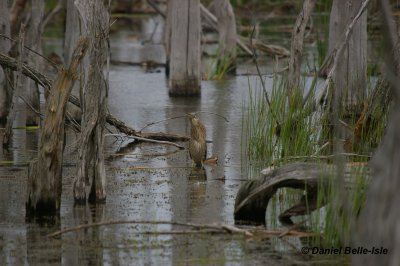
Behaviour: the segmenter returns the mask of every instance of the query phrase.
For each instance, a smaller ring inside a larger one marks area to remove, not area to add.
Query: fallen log
[[[254,48],[266,53],[272,56],[285,57],[289,57],[290,55],[290,51],[287,49],[281,46],[269,44],[264,43],[259,40],[255,39],[253,39],[251,44]]]
[[[265,215],[269,201],[279,188],[287,187],[290,188],[305,190],[305,194],[297,204],[280,214],[279,219],[284,225],[292,225],[291,217],[307,214],[318,208],[323,206],[326,202],[318,204],[317,197],[319,190],[328,190],[331,183],[335,180],[337,171],[337,166],[332,164],[308,163],[294,163],[283,166],[279,168],[264,172],[263,176],[257,179],[245,182],[239,189],[235,202],[234,218],[237,223],[253,223],[265,225],[266,220]],[[355,185],[355,175],[364,174],[369,178],[369,169],[364,165],[360,165],[346,164],[344,173],[345,189],[352,189]]]
[[[106,118],[106,122],[115,127],[119,131],[127,135],[135,137],[136,136],[140,138],[167,141],[188,141],[190,137],[160,132],[140,132],[130,127],[125,123],[114,116],[112,114],[108,113]],[[22,63],[22,73],[26,76],[30,78],[45,88],[46,90],[50,90],[53,83],[53,81],[32,67],[26,64]],[[16,71],[18,67],[17,60],[5,54],[0,52],[0,65],[6,68]],[[75,96],[71,94],[68,99],[69,102],[80,108],[80,100]]]

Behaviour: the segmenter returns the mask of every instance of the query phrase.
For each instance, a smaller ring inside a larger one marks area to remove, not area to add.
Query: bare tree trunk
[[[72,56],[73,50],[72,50],[75,46],[78,40],[81,33],[81,30],[79,18],[79,13],[74,4],[74,0],[66,0],[67,4],[66,5],[66,22],[65,29],[64,52],[64,61],[66,65],[69,65]],[[82,116],[81,109],[70,103],[67,103],[67,111],[75,121],[80,121]],[[79,98],[79,94],[80,88],[84,82],[80,76],[72,90],[72,95],[73,95]],[[83,72],[83,65],[80,66]]]
[[[109,53],[108,39],[109,35],[109,9],[99,0],[76,0],[76,4],[90,41],[88,78],[83,91],[81,92],[82,110],[81,135],[80,144],[78,152],[78,170],[77,175],[74,181],[74,197],[76,201],[81,203],[86,201],[86,183],[90,184],[89,202],[103,202],[106,198],[106,177],[103,152],[104,130],[107,113],[108,79],[104,77],[103,69],[105,61],[108,59]]]
[[[8,148],[11,140],[12,134],[12,128],[16,115],[16,104],[17,104],[21,89],[22,67],[23,66],[22,57],[23,50],[24,44],[25,26],[21,26],[20,30],[18,43],[19,51],[19,58],[17,61],[17,66],[16,70],[17,72],[13,81],[13,86],[14,90],[12,94],[12,97],[8,115],[5,128],[3,139],[3,147]]]
[[[292,39],[290,56],[288,74],[288,93],[289,97],[292,95],[293,91],[299,89],[301,64],[303,55],[304,41],[304,36],[306,27],[312,12],[315,6],[316,0],[305,0],[303,4],[303,8],[297,18],[292,34]]]
[[[343,103],[347,113],[360,112],[362,108],[362,104],[366,94],[367,54],[367,12],[365,12],[358,20],[353,28],[352,33],[339,61],[333,78],[335,90],[338,90],[338,94],[339,100]],[[362,4],[363,0],[334,0],[331,11],[329,35],[329,52],[334,52],[336,46],[342,39],[348,24],[355,16]]]
[[[400,76],[399,66],[400,66],[400,45],[398,33],[390,6],[389,1],[382,0],[378,2],[381,6],[386,43],[386,66],[385,71],[391,86],[393,98],[393,109],[388,122],[387,132],[380,147],[373,157],[371,163],[374,177],[371,181],[367,194],[363,210],[358,218],[357,227],[355,227],[354,242],[355,246],[361,246],[368,249],[374,248],[387,250],[377,254],[370,253],[363,255],[352,255],[352,264],[357,265],[400,265],[400,244],[399,239],[400,225],[399,221],[400,217],[400,210],[398,206],[400,199],[400,195],[399,191],[400,185],[400,152],[400,110],[399,106],[400,102],[400,88],[397,81]]]
[[[0,66],[0,124],[5,124],[9,110],[9,107],[11,100],[10,84],[8,83],[7,76],[7,71]],[[10,25],[8,17],[9,11],[8,0],[0,0],[0,34],[10,37]],[[9,40],[5,38],[0,36],[0,52],[7,54],[9,52],[11,45]]]
[[[200,95],[200,40],[200,11],[199,0],[171,0],[171,34],[170,45],[171,49],[170,54],[170,66],[169,89],[169,94],[172,96],[179,96]]]
[[[52,88],[46,105],[45,116],[40,132],[38,159],[30,164],[28,174],[26,205],[26,212],[27,216],[32,216],[53,215],[59,212],[61,196],[62,172],[64,137],[64,122],[67,102],[74,82],[78,75],[78,67],[83,57],[88,46],[88,39],[81,39],[75,51],[69,70],[62,69],[55,82]]]
[[[166,66],[165,73],[168,78],[170,74],[170,64],[171,44],[171,33],[172,13],[172,1],[170,0],[171,1],[167,1],[167,13],[165,21],[164,36],[164,43],[166,54]]]
[[[26,4],[28,0],[14,0],[10,12],[9,17],[10,19],[11,35],[13,39],[18,33],[20,27],[20,21],[22,17],[22,14],[25,8]]]
[[[227,64],[228,63],[234,66],[236,61],[236,42],[237,36],[235,15],[232,7],[229,0],[213,0],[214,7],[214,11],[216,16],[218,20],[219,44],[220,53],[219,58],[220,64],[224,61],[228,60]]]
[[[45,5],[44,0],[31,0],[31,15],[30,23],[27,34],[27,40],[26,42],[28,47],[37,52],[42,53],[41,45],[42,29],[43,29],[42,25],[44,17],[44,11]],[[30,106],[26,106],[26,125],[38,125],[40,121],[38,116],[32,111],[32,107],[39,111],[40,109],[40,101],[39,94],[38,85],[30,79],[26,77],[23,77],[22,82],[27,89],[26,98]],[[28,51],[25,50],[23,54],[25,54],[24,58],[28,58],[28,63],[40,71],[42,68],[42,59]]]

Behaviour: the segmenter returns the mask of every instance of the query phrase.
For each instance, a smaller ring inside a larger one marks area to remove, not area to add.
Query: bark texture
[[[87,81],[81,92],[82,109],[81,136],[78,154],[78,168],[77,175],[74,181],[74,197],[77,202],[85,202],[87,198],[86,185],[90,185],[90,191],[88,196],[89,202],[104,202],[106,198],[106,175],[104,163],[103,145],[104,139],[104,130],[107,114],[108,81],[103,74],[104,65],[109,55],[108,41],[109,33],[109,12],[103,1],[97,0],[81,0],[75,2],[79,11],[82,23],[90,40],[89,53],[89,64]]]
[[[378,2],[381,6],[382,13],[381,17],[383,21],[385,35],[387,56],[386,63],[386,73],[391,86],[393,99],[393,108],[389,120],[386,134],[380,147],[374,156],[371,163],[374,177],[371,183],[366,197],[366,201],[363,209],[359,217],[353,240],[355,246],[362,246],[369,249],[373,247],[379,248],[382,247],[388,249],[388,254],[380,254],[352,255],[352,264],[357,265],[400,265],[400,210],[398,206],[400,199],[400,195],[399,191],[400,185],[400,144],[400,88],[397,81],[400,76],[399,71],[400,62],[398,30],[395,23],[390,6],[389,1],[383,0]]]
[[[43,29],[42,25],[44,17],[44,11],[45,5],[44,0],[32,0],[31,11],[30,18],[31,16],[29,27],[27,33],[27,38],[26,42],[27,46],[33,50],[42,54],[41,44],[42,30]],[[22,77],[22,84],[27,88],[26,93],[26,98],[30,106],[26,106],[26,125],[38,125],[40,121],[38,116],[32,111],[31,107],[39,111],[40,109],[40,101],[39,94],[38,85],[30,79],[26,77]],[[24,49],[25,58],[27,58],[30,65],[34,66],[35,68],[39,70],[43,69],[42,64],[42,59],[36,55]]]
[[[76,44],[78,40],[81,33],[81,30],[78,11],[74,3],[74,0],[66,0],[66,23],[65,28],[64,51],[64,61],[67,66],[70,62],[73,51],[72,49]],[[81,109],[72,104],[68,103],[67,107],[67,111],[71,116],[74,120],[79,121],[81,120]],[[81,85],[85,83],[84,82],[81,77],[75,82],[75,83],[71,93],[73,95],[79,99],[79,93]],[[81,65],[82,72],[83,70]]]
[[[357,21],[353,28],[349,39],[338,61],[335,73],[333,77],[334,87],[338,94],[339,98],[346,108],[348,112],[360,111],[364,99],[366,94],[367,56],[367,12],[365,11]],[[335,52],[335,50],[342,40],[347,27],[356,15],[360,8],[363,2],[362,0],[333,0],[330,19],[329,38],[329,53]]]
[[[0,124],[4,124],[6,121],[8,113],[11,100],[11,96],[10,87],[8,83],[6,70],[0,67]],[[9,11],[8,0],[0,0],[0,34],[10,37],[10,25],[8,17]],[[0,52],[6,54],[9,52],[11,45],[9,40],[3,37],[0,37]]]
[[[199,0],[171,0],[171,10],[168,12],[171,16],[171,27],[170,50],[170,65],[169,88],[169,94],[172,96],[179,96],[200,95],[200,35],[200,4]]]
[[[315,6],[316,0],[305,0],[303,4],[303,8],[297,18],[292,34],[291,49],[289,62],[288,77],[288,95],[290,96],[295,89],[296,91],[299,87],[300,81],[300,74],[302,58],[303,54],[304,42],[304,36],[306,27],[312,12]]]
[[[52,88],[46,105],[45,116],[40,132],[38,159],[32,162],[29,167],[28,175],[26,205],[26,212],[27,216],[32,216],[53,215],[58,213],[60,208],[62,176],[63,148],[64,146],[64,122],[67,102],[75,79],[77,78],[77,74],[78,67],[84,55],[88,45],[87,39],[81,39],[74,53],[73,59],[68,70],[62,69],[60,72]]]

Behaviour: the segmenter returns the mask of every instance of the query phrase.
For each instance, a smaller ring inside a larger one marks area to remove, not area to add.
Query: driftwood
[[[292,188],[305,190],[307,196],[302,198],[299,203],[280,214],[279,219],[283,224],[293,224],[290,218],[293,216],[304,215],[316,209],[327,202],[322,203],[318,206],[317,198],[318,190],[323,189],[328,189],[329,185],[335,177],[336,169],[336,165],[311,163],[294,163],[266,172],[263,176],[258,179],[248,181],[242,185],[238,192],[235,203],[234,219],[238,222],[248,222],[260,224],[265,224],[265,215],[269,201],[279,188],[287,187]],[[345,170],[345,178],[346,188],[352,188],[355,181],[352,177],[361,171],[367,173],[368,169],[364,166],[358,166],[346,165]]]
[[[188,141],[190,137],[160,132],[141,132],[134,129],[130,127],[116,117],[109,113],[108,113],[106,118],[106,122],[113,126],[121,132],[127,135],[140,137],[145,139],[149,139],[171,141]],[[48,90],[52,87],[53,81],[35,69],[30,66],[26,64],[22,64],[22,73],[32,79],[43,87]],[[16,71],[18,68],[18,64],[17,60],[5,54],[0,52],[0,65],[11,70]],[[78,98],[74,95],[70,95],[68,101],[80,108],[80,102]]]
[[[252,47],[273,56],[285,57],[289,57],[290,55],[290,51],[283,47],[277,45],[267,44],[264,43],[259,40],[255,39],[253,39],[251,45]]]
[[[73,84],[78,75],[78,67],[83,58],[88,46],[88,41],[85,37],[79,41],[74,53],[73,58],[68,69],[61,69],[51,91],[49,97],[45,110],[45,118],[42,126],[40,130],[40,135],[38,155],[38,159],[30,163],[28,174],[26,204],[26,216],[32,216],[53,215],[59,213],[61,198],[63,153],[65,132],[64,123],[68,97],[72,89]]]

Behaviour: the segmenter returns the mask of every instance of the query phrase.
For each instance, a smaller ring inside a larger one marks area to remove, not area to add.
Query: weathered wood
[[[252,47],[268,54],[272,56],[285,57],[291,56],[290,55],[290,51],[285,48],[281,46],[270,44],[268,44],[264,43],[257,39],[252,39],[252,44],[251,42]]]
[[[104,141],[104,129],[106,120],[109,82],[104,75],[104,65],[109,56],[109,47],[108,43],[109,39],[109,7],[106,7],[103,1],[97,0],[77,0],[75,3],[80,14],[81,21],[90,40],[88,76],[84,88],[81,88],[82,101],[83,105],[82,111],[81,132],[80,144],[78,149],[77,174],[74,180],[73,188],[75,201],[81,203],[86,202],[86,198],[91,202],[104,202],[106,199],[106,175],[104,161],[103,145]],[[89,185],[90,189],[89,195],[86,194],[86,185]]]
[[[383,21],[385,42],[386,46],[386,72],[388,76],[393,94],[393,109],[388,122],[387,132],[380,146],[372,159],[371,164],[374,177],[369,187],[366,197],[366,201],[355,228],[353,236],[353,240],[354,246],[361,246],[366,248],[377,247],[382,247],[388,250],[388,254],[376,254],[352,255],[352,265],[400,265],[400,244],[399,239],[400,225],[399,221],[400,217],[400,209],[398,205],[400,200],[400,195],[399,191],[400,185],[400,152],[400,110],[399,106],[400,102],[400,88],[398,83],[400,59],[398,49],[399,41],[398,32],[393,15],[390,2],[386,0],[379,1],[382,13],[381,17]]]
[[[26,207],[26,216],[32,216],[53,215],[59,213],[61,197],[62,170],[64,139],[64,122],[67,102],[74,82],[78,75],[77,70],[88,46],[88,39],[82,38],[79,42],[68,70],[62,68],[51,90],[45,109],[45,117],[40,131],[38,159],[30,163],[27,186]]]
[[[4,124],[8,115],[9,107],[11,100],[10,84],[8,83],[7,76],[7,72],[0,66],[0,124]],[[10,37],[10,25],[8,17],[9,13],[9,8],[7,0],[0,0],[0,34]],[[0,52],[7,54],[11,47],[10,40],[0,36]]]
[[[201,66],[200,57],[201,52],[200,47],[200,11],[199,0],[171,0],[171,27],[170,50],[170,64],[169,87],[169,94],[172,96],[183,96],[200,95],[200,70]]]
[[[65,64],[68,65],[70,62],[72,56],[73,50],[78,40],[81,33],[81,28],[79,18],[79,13],[74,4],[74,0],[66,0],[66,21],[65,30],[64,47],[64,51],[63,55]],[[80,108],[68,102],[67,107],[67,111],[72,117],[76,121],[81,121],[81,116],[82,114]],[[79,93],[82,82],[82,85],[85,81],[81,79],[86,76],[82,74],[75,83],[73,88],[71,94],[72,95],[79,99]],[[81,71],[87,68],[82,66],[81,66]]]
[[[206,8],[205,8],[203,4],[200,4],[201,16],[208,22],[211,27],[217,31],[218,31],[218,25],[217,27],[218,21],[218,19]],[[249,55],[252,56],[253,54],[252,52],[247,45],[243,43],[238,35],[236,38],[236,42],[239,47]]]
[[[237,35],[235,14],[229,0],[214,0],[213,2],[215,15],[218,21],[217,26],[218,26],[219,40],[219,53],[218,57],[219,63],[223,62],[227,62],[234,67],[236,63],[236,43]]]
[[[295,24],[293,30],[292,35],[290,56],[288,68],[288,86],[287,88],[289,97],[293,91],[299,89],[300,79],[300,72],[303,53],[304,41],[304,36],[306,27],[312,12],[315,6],[316,0],[305,0],[303,4],[303,8],[298,16]]]
[[[171,26],[172,20],[172,1],[167,1],[167,8],[166,15],[164,15],[165,19],[164,30],[164,43],[166,54],[166,58],[165,73],[168,78],[170,74],[170,67],[171,47],[171,30],[172,24]]]
[[[360,17],[355,23],[350,34],[347,42],[343,50],[340,54],[340,60],[337,61],[336,69],[333,75],[333,82],[338,101],[342,103],[348,113],[360,113],[363,101],[365,98],[367,86],[367,13],[365,10]],[[350,22],[351,22],[363,4],[363,0],[334,0],[332,6],[330,19],[329,38],[329,53],[333,53],[341,42]]]
[[[127,135],[157,140],[174,141],[187,141],[190,139],[186,136],[182,136],[180,135],[161,132],[140,132],[130,127],[124,122],[120,120],[109,112],[106,116],[106,122],[113,126],[121,132]],[[22,73],[41,85],[42,86],[49,90],[53,83],[53,81],[35,69],[26,64],[22,64]],[[17,61],[13,58],[6,55],[0,52],[0,65],[6,68],[16,71],[17,69]],[[76,106],[80,108],[81,106],[80,101],[77,97],[73,95],[69,95],[68,101]]]
[[[328,189],[329,185],[336,177],[335,173],[337,169],[335,165],[311,163],[295,163],[286,165],[268,172],[258,179],[248,181],[243,184],[239,190],[235,202],[235,207],[234,216],[236,221],[266,224],[265,215],[269,201],[279,188],[288,187],[307,191],[307,198],[302,198],[299,203],[284,212],[280,216],[280,221],[287,224],[291,223],[290,217],[307,213],[312,211],[321,206],[317,206],[317,194],[319,189]],[[352,188],[355,182],[354,175],[364,170],[367,175],[368,169],[364,166],[355,166],[347,165],[345,171],[345,180],[346,188]]]
[[[28,1],[26,0],[15,0],[10,10],[10,15],[9,15],[11,30],[11,37],[13,37],[17,36],[19,29],[20,25],[20,21],[22,18],[23,17],[22,14]]]
[[[22,51],[24,46],[24,42],[25,28],[23,24],[20,29],[19,38],[19,56],[16,69],[16,73],[15,77],[13,81],[13,86],[14,90],[12,93],[11,103],[5,127],[3,138],[3,147],[7,149],[9,146],[11,140],[13,124],[17,113],[16,108],[16,104],[19,98],[21,92],[22,64]]]
[[[42,32],[43,28],[42,25],[44,17],[45,1],[43,0],[32,0],[30,15],[30,21],[29,26],[27,32],[27,38],[26,43],[29,48],[42,54],[41,42]],[[26,106],[26,125],[37,125],[40,123],[39,118],[31,109],[32,106],[36,110],[40,110],[40,106],[39,89],[37,84],[30,79],[26,77],[22,77],[22,82],[24,85],[26,94],[25,95],[28,102],[30,106]],[[23,53],[29,64],[33,66],[39,70],[43,69],[43,62],[42,58],[38,57],[30,52],[31,51],[24,50]]]

